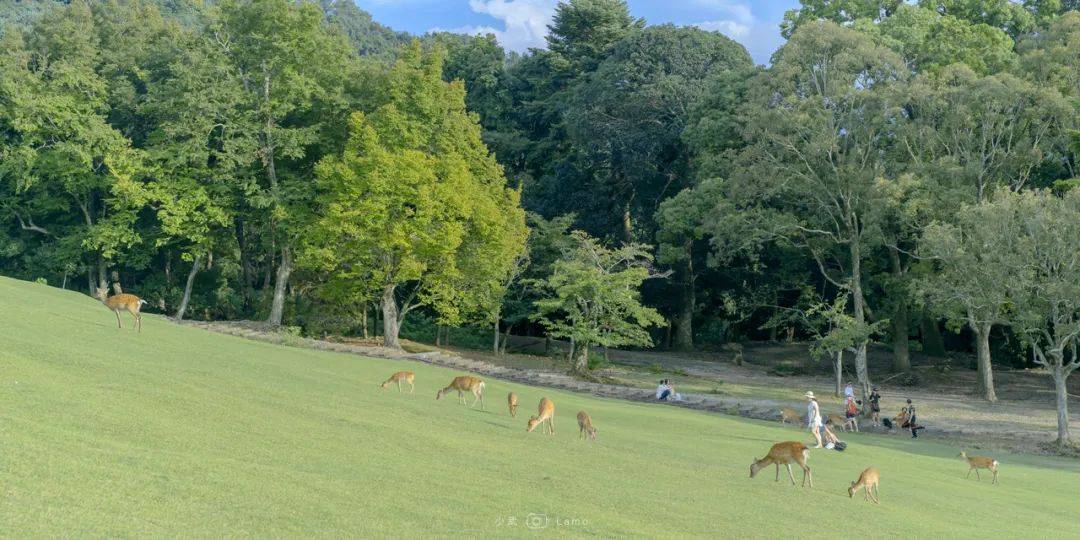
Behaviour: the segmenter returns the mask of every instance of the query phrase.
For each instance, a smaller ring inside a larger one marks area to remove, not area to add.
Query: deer
[[[513,392],[509,392],[507,397],[507,401],[510,414],[512,418],[516,418],[516,412],[518,405],[518,396]]]
[[[414,373],[410,371],[399,371],[390,376],[388,379],[379,385],[379,389],[384,389],[392,383],[396,383],[398,391],[400,394],[402,390],[402,383],[404,382],[409,384],[410,388],[410,394],[414,393],[415,389],[414,382]]]
[[[871,501],[876,504],[880,503],[879,497],[880,497],[879,485],[880,473],[876,468],[869,467],[862,472],[857,480],[851,483],[848,489],[849,498],[853,498],[854,493],[862,489],[864,490],[864,499]]]
[[[766,456],[753,462],[750,467],[750,478],[754,478],[761,469],[771,464],[776,465],[776,481],[779,482],[780,465],[785,464],[793,486],[795,482],[791,467],[792,462],[797,463],[804,471],[802,485],[805,487],[809,479],[809,487],[813,487],[811,468],[806,464],[809,454],[809,449],[802,443],[794,441],[775,443]]]
[[[982,456],[967,456],[966,451],[961,451],[958,456],[966,460],[970,465],[966,478],[970,478],[971,471],[976,471],[977,479],[981,481],[979,473],[979,469],[987,469],[991,471],[993,475],[992,485],[998,483],[998,470],[999,462],[993,458]]]
[[[801,417],[797,411],[793,408],[785,407],[780,410],[780,422],[783,424],[790,422],[794,423],[796,425],[801,425],[802,422]]]
[[[590,415],[585,411],[579,411],[577,414],[577,420],[579,427],[580,438],[587,437],[592,440],[596,440],[597,428],[593,426]]]
[[[527,425],[527,432],[532,432],[537,425],[543,424],[543,433],[555,434],[553,420],[555,408],[553,402],[545,396],[539,401],[538,411],[538,415],[530,418]]]
[[[848,418],[842,414],[827,414],[827,423],[837,427],[844,431],[858,431],[857,419],[853,418]]]
[[[141,333],[141,306],[147,302],[132,294],[117,294],[111,297],[107,296],[107,289],[97,288],[95,297],[103,303],[108,309],[116,314],[118,324],[118,328],[122,328],[120,313],[121,310],[125,310],[134,316],[134,328]]]
[[[483,380],[472,376],[459,376],[454,378],[448,386],[438,391],[436,398],[438,400],[449,392],[457,390],[461,404],[467,404],[467,400],[464,396],[464,392],[471,392],[474,396],[474,401],[471,407],[474,407],[479,402],[483,411],[484,405],[482,394],[485,384]]]

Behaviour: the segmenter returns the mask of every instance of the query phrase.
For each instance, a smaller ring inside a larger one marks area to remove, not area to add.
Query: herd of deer
[[[471,393],[475,399],[470,407],[474,407],[479,403],[482,410],[484,409],[483,393],[485,386],[485,382],[477,377],[469,376],[458,376],[453,379],[449,385],[439,390],[436,395],[436,401],[453,391],[458,393],[459,403],[468,405],[466,393]],[[542,433],[555,434],[554,421],[555,407],[553,401],[546,397],[542,397],[539,403],[537,415],[530,418],[527,423],[527,432],[533,432],[537,426],[542,426]],[[402,382],[409,384],[411,394],[415,389],[414,382],[415,374],[410,371],[399,371],[390,376],[387,380],[380,384],[379,388],[384,389],[392,384],[396,384],[399,392],[402,392]],[[577,415],[580,437],[596,440],[598,429],[593,425],[590,415],[585,411],[579,411]],[[508,410],[512,418],[516,418],[518,403],[518,395],[510,391],[507,397]]]
[[[786,466],[792,485],[796,482],[790,465],[795,462],[804,471],[802,485],[813,487],[811,469],[806,463],[810,449],[801,442],[789,441],[774,444],[764,458],[755,460],[750,467],[750,478],[754,477],[762,468],[772,465],[776,466],[776,481],[779,481],[780,465]],[[141,332],[141,306],[147,302],[132,294],[119,294],[109,297],[105,289],[98,289],[97,298],[117,316],[118,327],[122,328],[120,310],[128,311],[134,318],[134,328]],[[436,400],[453,391],[457,391],[460,403],[467,404],[465,393],[470,392],[474,397],[473,408],[478,403],[484,409],[483,394],[485,382],[474,376],[457,376],[448,385],[437,392]],[[849,498],[860,490],[864,490],[864,498],[875,503],[880,503],[879,483],[880,475],[878,469],[871,467],[864,470],[848,489]],[[554,421],[555,405],[548,397],[542,397],[539,403],[538,414],[527,421],[527,432],[532,432],[540,424],[544,433],[555,434]],[[969,463],[968,479],[973,470],[980,481],[979,469],[988,469],[993,475],[992,485],[998,483],[998,461],[984,456],[968,456],[963,451],[958,455]],[[403,383],[408,383],[411,393],[415,392],[414,373],[410,371],[398,371],[379,386],[382,390],[395,383],[401,393]],[[580,437],[595,440],[598,431],[587,411],[578,411],[577,418]],[[781,422],[801,423],[801,417],[794,409],[786,408],[781,410]],[[508,406],[511,417],[516,418],[518,396],[511,391],[508,395]],[[836,416],[835,423],[848,428],[850,424],[841,415],[829,415],[831,420]],[[858,430],[856,423],[854,430]]]

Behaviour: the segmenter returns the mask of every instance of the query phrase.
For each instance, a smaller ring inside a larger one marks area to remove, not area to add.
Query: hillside
[[[1074,461],[1000,453],[1001,485],[964,479],[967,468],[952,449],[927,442],[850,436],[848,452],[812,451],[813,490],[773,482],[770,469],[749,480],[746,467],[775,441],[810,438],[807,433],[776,425],[648,404],[611,400],[487,380],[486,411],[469,410],[450,399],[435,402],[434,395],[455,373],[434,366],[269,345],[176,325],[156,316],[145,316],[143,333],[116,329],[114,318],[101,304],[77,293],[0,277],[0,536],[413,536],[454,531],[466,535],[526,536],[529,514],[547,515],[547,529],[577,535],[791,537],[841,527],[858,536],[1017,537],[1038,530],[1051,537],[1080,536],[1080,523],[1070,505],[1080,485],[1080,464]],[[847,499],[846,486],[869,464],[882,469],[881,506]],[[555,401],[557,437],[525,432],[525,420],[543,394]],[[417,373],[416,395],[377,390],[376,385],[399,368]],[[579,441],[573,415],[588,409],[600,431],[597,444]],[[515,420],[505,412],[505,395],[509,389],[521,395],[523,406]]]

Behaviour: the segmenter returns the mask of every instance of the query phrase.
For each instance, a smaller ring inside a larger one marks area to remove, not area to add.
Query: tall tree
[[[357,280],[368,284],[381,295],[385,345],[398,347],[398,331],[405,316],[419,305],[429,305],[442,319],[456,323],[462,317],[493,306],[478,305],[488,288],[502,284],[524,246],[527,231],[516,191],[508,188],[501,169],[483,144],[476,117],[466,112],[462,82],[442,82],[443,50],[439,47],[425,54],[418,41],[403,50],[389,77],[389,100],[369,115],[354,113],[350,125],[350,139],[342,155],[325,158],[318,166],[318,217],[308,229],[304,264],[332,274],[336,280]]]
[[[864,290],[862,266],[870,250],[882,243],[877,210],[881,196],[876,180],[887,173],[885,158],[893,141],[890,136],[903,115],[900,105],[892,100],[890,88],[907,78],[906,64],[893,52],[875,44],[865,35],[829,22],[803,24],[774,58],[773,67],[753,80],[750,99],[743,109],[748,118],[746,135],[750,143],[740,154],[728,191],[730,197],[743,207],[760,207],[776,214],[774,219],[763,219],[759,225],[772,231],[778,240],[802,247],[813,257],[824,279],[851,296],[854,324],[862,326],[868,319],[868,307]],[[866,340],[855,346],[856,373],[865,396],[871,392],[866,355]]]

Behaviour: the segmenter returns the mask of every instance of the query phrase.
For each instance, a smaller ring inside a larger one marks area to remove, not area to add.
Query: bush
[[[608,367],[610,364],[602,355],[595,352],[590,351],[588,361],[588,369],[591,370],[602,369]]]

